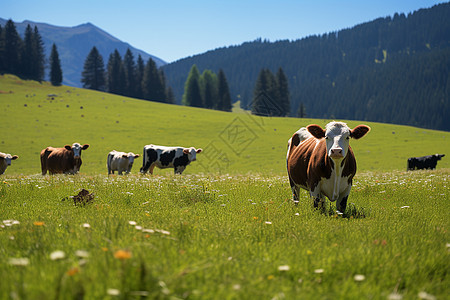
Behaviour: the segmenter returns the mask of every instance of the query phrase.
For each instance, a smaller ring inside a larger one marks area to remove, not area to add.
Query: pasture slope
[[[141,101],[87,90],[24,81],[12,76],[0,76],[0,104],[2,115],[0,122],[0,151],[20,156],[0,179],[0,299],[446,299],[449,293],[450,243],[448,209],[449,205],[450,157],[444,157],[435,171],[405,172],[407,157],[446,152],[449,146],[450,133],[387,124],[367,123],[373,130],[360,141],[352,141],[359,168],[349,200],[346,219],[333,214],[334,204],[327,203],[322,211],[314,210],[306,192],[302,192],[299,205],[293,205],[285,168],[286,143],[291,134],[301,126],[311,123],[326,124],[328,120],[253,117],[244,112],[227,113]],[[130,176],[106,176],[106,155],[112,149],[141,153],[143,145],[150,143],[201,147],[205,149],[181,176],[174,176],[171,170],[155,170],[155,176],[137,175],[142,161],[138,158]],[[80,176],[40,176],[39,151],[47,146],[62,146],[75,141],[92,145],[84,154]],[[95,195],[91,204],[75,205],[71,197],[84,188]],[[351,121],[352,128],[359,123]]]
[[[0,104],[2,117],[0,123],[0,151],[21,156],[6,172],[10,175],[25,175],[40,173],[39,152],[47,146],[59,147],[76,142],[92,146],[82,154],[83,162],[81,174],[106,174],[106,157],[110,150],[141,153],[145,144],[180,146],[193,146],[206,150],[186,169],[185,174],[212,173],[230,173],[267,172],[284,175],[287,140],[298,128],[315,122],[323,127],[329,120],[282,118],[266,118],[253,116],[246,113],[229,113],[137,100],[94,91],[64,86],[54,87],[45,82],[41,84],[33,81],[24,81],[9,75],[2,75],[0,79]],[[450,133],[396,125],[366,122],[373,130],[361,140],[351,142],[358,164],[359,171],[379,171],[406,170],[407,157],[444,153],[450,148]],[[438,168],[450,168],[450,154],[438,163]],[[143,159],[138,157],[131,172],[138,173]],[[361,122],[348,121],[349,126],[353,127]],[[169,171],[155,170],[156,174],[164,174]]]

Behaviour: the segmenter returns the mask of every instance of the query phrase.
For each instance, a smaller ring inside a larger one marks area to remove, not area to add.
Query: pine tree
[[[276,88],[274,88],[275,80],[273,74],[267,69],[262,69],[259,74],[255,86],[254,93],[251,110],[253,114],[257,115],[266,116],[270,116],[274,115],[274,112],[279,111],[277,103],[275,94]]]
[[[221,69],[220,68],[218,75],[218,102],[217,109],[220,110],[224,111],[231,112],[232,108],[231,99],[228,83],[223,70]]]
[[[113,53],[111,53],[108,61],[107,70],[107,82],[108,92],[114,94],[123,95],[125,90],[125,78],[124,69],[122,64],[122,60],[120,54],[116,48]]]
[[[105,72],[103,59],[95,46],[94,46],[88,55],[85,61],[81,81],[83,83],[83,87],[90,89],[103,91],[105,88]]]
[[[143,97],[143,88],[142,90],[143,84],[143,78],[144,74],[145,66],[144,62],[141,56],[142,55],[139,55],[137,60],[135,76],[136,87],[134,92],[134,96],[137,98],[142,99]]]
[[[3,74],[4,70],[4,30],[2,26],[0,24],[0,74]]]
[[[279,116],[283,117],[289,115],[290,111],[290,98],[289,94],[288,81],[286,77],[282,68],[280,67],[277,72],[276,77],[276,87],[278,91],[277,93],[278,99],[278,103],[280,108],[280,112]]]
[[[205,108],[212,109],[216,106],[216,102],[218,101],[218,82],[217,75],[213,72],[210,70],[204,70],[201,76],[201,90]]]
[[[21,53],[22,43],[23,43],[20,37],[17,32],[14,22],[11,19],[7,21],[4,31],[5,32],[4,43],[4,69],[5,73],[8,73],[18,75],[21,73],[19,68],[20,64],[20,58],[19,54]]]
[[[150,57],[145,67],[144,72],[142,88],[143,90],[144,99],[154,101],[161,102],[165,102],[165,88],[162,83],[160,73],[157,68],[156,63]]]
[[[124,95],[131,97],[135,97],[136,91],[136,68],[134,60],[134,57],[130,49],[128,48],[125,55],[123,59],[123,67],[125,79],[125,88]]]
[[[297,117],[302,118],[306,118],[306,111],[303,103],[301,102],[300,101],[299,107],[297,113]]]
[[[60,60],[56,45],[54,44],[53,44],[49,60],[50,62],[50,81],[52,85],[56,86],[60,86],[62,82],[63,78]]]
[[[45,63],[44,44],[41,36],[39,33],[37,26],[34,27],[33,40],[33,48],[32,46],[33,51],[32,58],[33,56],[32,67],[32,74],[33,74],[32,78],[33,80],[42,81],[44,80],[45,70]]]
[[[25,79],[32,79],[35,77],[33,73],[33,66],[34,56],[33,58],[34,50],[33,51],[34,43],[34,35],[33,30],[29,24],[28,24],[25,31],[23,45],[22,49],[21,58],[20,76]]]
[[[203,107],[203,101],[201,95],[199,82],[200,80],[200,74],[196,65],[194,64],[191,68],[185,83],[185,88],[182,101],[182,104],[188,106]]]
[[[175,104],[176,102],[175,96],[171,87],[169,85],[166,89],[166,103],[171,104]]]

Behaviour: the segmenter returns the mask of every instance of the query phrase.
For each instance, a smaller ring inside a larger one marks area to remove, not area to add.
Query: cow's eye
[[[330,138],[327,136],[325,136],[325,139],[328,140]]]
[[[349,135],[347,138],[346,136],[346,140],[349,140],[350,139]]]

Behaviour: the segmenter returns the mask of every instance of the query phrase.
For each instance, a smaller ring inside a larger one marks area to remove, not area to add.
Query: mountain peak
[[[151,57],[159,67],[167,63],[159,58],[133,47],[127,43],[122,41],[95,25],[89,22],[70,27],[56,26],[44,23],[40,23],[28,20],[22,22],[15,22],[18,33],[23,37],[26,27],[29,25],[37,27],[44,43],[45,52],[45,56],[49,58],[52,44],[55,43],[58,48],[63,74],[63,84],[81,88],[81,75],[85,60],[91,49],[96,46],[103,58],[106,67],[109,56],[116,48],[123,57],[129,47],[136,60],[139,54],[145,62]],[[0,18],[0,25],[4,26],[8,20]]]

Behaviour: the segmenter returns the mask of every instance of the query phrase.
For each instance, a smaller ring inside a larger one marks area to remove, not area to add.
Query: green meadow
[[[107,174],[106,157],[111,150],[142,153],[143,146],[149,144],[203,148],[206,152],[199,154],[197,161],[187,167],[185,174],[212,173],[246,174],[253,172],[284,174],[287,141],[299,128],[315,122],[323,127],[331,120],[256,117],[244,112],[230,113],[137,100],[93,91],[64,86],[53,87],[47,83],[24,81],[9,75],[2,75],[0,79],[0,104],[2,115],[0,123],[0,151],[18,155],[19,159],[6,171],[8,175],[27,175],[40,173],[39,152],[48,146],[59,147],[76,142],[90,144],[90,148],[83,152],[81,174]],[[395,125],[364,122],[373,129],[365,138],[351,143],[354,150],[360,171],[379,171],[406,170],[407,157],[444,153],[450,146],[450,133]],[[438,168],[450,168],[450,158],[444,157],[438,164]],[[138,157],[131,172],[138,173],[143,159]],[[171,174],[171,170],[156,170],[154,174]],[[348,121],[350,128],[363,122]]]
[[[242,110],[228,113],[143,101],[70,87],[53,87],[48,84],[25,81],[9,75],[0,76],[0,102],[2,109],[0,151],[20,155],[0,178],[0,299],[446,299],[449,293],[450,245],[449,196],[450,160],[447,156],[438,162],[437,170],[406,172],[406,158],[438,153],[445,154],[450,145],[450,133],[389,124],[347,121],[351,128],[361,123],[371,126],[371,132],[361,140],[351,142],[359,166],[349,200],[346,219],[334,214],[334,203],[327,202],[322,210],[314,210],[306,191],[302,191],[299,205],[293,205],[285,168],[286,142],[299,127],[314,123],[324,126],[329,120],[255,117]],[[137,159],[130,176],[107,176],[106,157],[110,150],[131,151],[141,154],[145,144],[192,146],[205,149],[182,175],[173,176],[173,171],[155,169],[153,176],[139,174],[142,158]],[[61,147],[74,142],[88,143],[91,147],[82,153],[83,164],[79,175],[40,176],[39,152],[47,146]],[[92,194],[89,204],[76,203],[72,197],[84,188]]]

